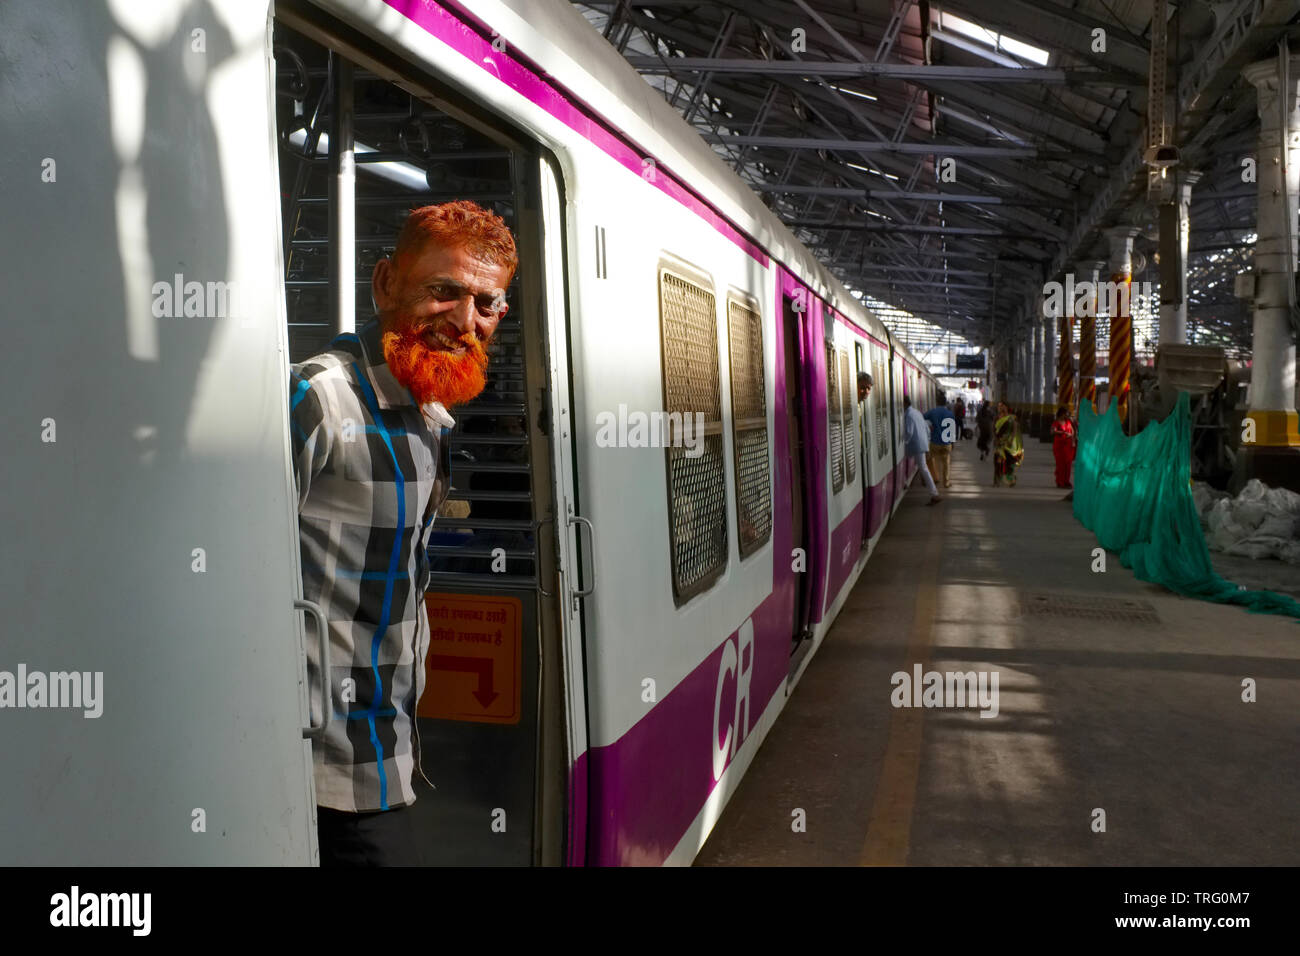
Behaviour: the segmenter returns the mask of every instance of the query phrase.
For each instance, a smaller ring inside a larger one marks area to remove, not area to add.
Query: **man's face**
[[[861,383],[858,388],[858,401],[861,402],[865,401],[871,390],[871,386],[865,383]]]
[[[488,360],[485,349],[507,309],[504,298],[510,275],[508,267],[477,258],[466,249],[431,242],[396,263],[386,259],[376,264],[371,287],[380,316],[385,358],[396,380],[411,391],[420,405],[435,401],[449,407],[467,402],[483,391]]]

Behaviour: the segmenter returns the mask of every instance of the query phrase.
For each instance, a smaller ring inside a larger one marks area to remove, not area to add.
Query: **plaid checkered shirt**
[[[417,406],[412,394],[395,380],[384,359],[378,321],[372,320],[355,333],[337,335],[327,351],[290,367],[290,426],[298,499],[303,595],[322,608],[329,628],[328,670],[334,708],[323,736],[312,745],[317,804],[345,811],[385,810],[415,802],[412,775],[420,751],[414,711],[424,688],[429,629],[423,606],[428,574],[427,545],[434,518],[449,490],[448,430],[456,424],[440,403]],[[314,623],[306,641],[312,720],[318,724],[321,665]]]

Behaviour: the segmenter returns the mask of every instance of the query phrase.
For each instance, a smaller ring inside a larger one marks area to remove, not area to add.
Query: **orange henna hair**
[[[512,277],[519,263],[513,236],[500,216],[470,200],[461,200],[412,209],[399,235],[393,259],[396,264],[415,254],[426,242],[435,241],[452,248],[464,248],[477,258],[506,267]]]

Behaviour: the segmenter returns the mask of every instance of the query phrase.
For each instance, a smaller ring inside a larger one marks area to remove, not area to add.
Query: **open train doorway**
[[[502,216],[515,238],[520,263],[507,292],[509,308],[492,337],[486,387],[476,399],[451,409],[456,425],[448,434],[450,491],[430,534],[425,608],[429,623],[424,692],[415,705],[419,770],[413,774],[415,826],[423,861],[431,865],[521,865],[563,862],[567,762],[561,668],[564,621],[554,585],[559,575],[550,380],[546,234],[542,199],[543,153],[538,147],[371,40],[302,6],[278,6],[274,39],[286,297],[291,363],[325,350],[341,329],[360,328],[372,318],[371,274],[378,259],[392,254],[400,228],[413,207],[470,199]],[[338,146],[351,147],[351,163],[333,156]],[[334,719],[348,719],[341,709],[337,687]],[[349,281],[355,294],[336,292]]]
[[[795,309],[792,298],[783,297],[782,336],[784,355],[785,408],[788,442],[786,450],[791,476],[791,552],[794,560],[802,559],[804,571],[797,574],[791,624],[791,652],[790,673],[795,674],[803,658],[812,647],[810,619],[812,574],[808,543],[809,517],[807,501],[807,477],[805,463],[805,443],[808,439],[804,411],[805,394],[804,365],[801,360],[802,312]]]
[[[858,384],[861,376],[868,373],[867,348],[861,341],[854,344],[855,352],[855,372],[851,384],[855,391],[855,401],[857,408],[858,442],[857,450],[861,496],[862,528],[862,538],[861,549],[865,550],[870,546],[871,528],[869,501],[871,484],[870,465],[871,434],[868,419],[868,406],[869,396],[862,396],[862,386]]]

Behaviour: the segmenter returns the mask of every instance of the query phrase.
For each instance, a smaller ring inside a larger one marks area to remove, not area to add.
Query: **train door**
[[[802,312],[796,311],[792,299],[786,296],[783,300],[783,330],[785,397],[788,443],[787,449],[791,478],[791,497],[790,502],[792,529],[791,549],[808,554],[808,539],[809,521],[804,460],[807,436],[804,418],[804,382],[805,368],[801,358]],[[801,648],[810,646],[811,630],[809,626],[812,574],[798,574],[791,626],[792,644],[792,673]]]
[[[4,816],[0,866],[304,866],[314,861],[312,778],[300,611],[295,611],[298,551],[288,425],[274,197],[276,193],[264,3],[210,0],[187,16],[184,4],[58,4],[15,0],[0,4],[0,123],[5,139],[5,214],[0,220],[7,344],[0,359],[5,384],[6,450],[0,524],[6,709],[0,719],[0,803]],[[192,29],[207,27],[207,54],[187,57]]]
[[[902,422],[903,408],[899,376],[897,372],[897,356],[891,340],[887,361],[888,410],[892,457],[892,486],[890,507],[902,494],[904,455]]]
[[[486,387],[477,399],[451,410],[457,426],[449,433],[451,489],[429,536],[429,584],[425,600],[429,629],[425,692],[415,707],[421,771],[414,774],[416,831],[427,863],[443,865],[559,863],[565,858],[565,790],[571,745],[565,730],[574,724],[567,647],[576,620],[562,594],[564,560],[573,544],[569,520],[557,521],[563,442],[568,440],[567,385],[553,388],[565,346],[563,312],[559,183],[538,147],[417,70],[334,22],[286,8],[275,26],[288,313],[292,362],[325,349],[351,306],[356,329],[372,319],[370,277],[376,260],[389,254],[410,208],[468,198],[501,214],[515,238],[520,264],[506,296],[511,307],[494,334]],[[331,144],[352,144],[355,172],[344,188]],[[338,305],[325,297],[336,276],[354,272],[355,292]]]
[[[871,431],[868,415],[868,404],[871,396],[856,401],[857,412],[859,473],[862,498],[862,519],[863,525],[862,548],[866,549],[869,545],[870,517],[869,499],[871,484],[870,466],[871,454]],[[855,373],[850,384],[855,390],[855,395],[860,394],[857,385],[859,376],[868,371],[867,345],[860,341],[855,343]]]

